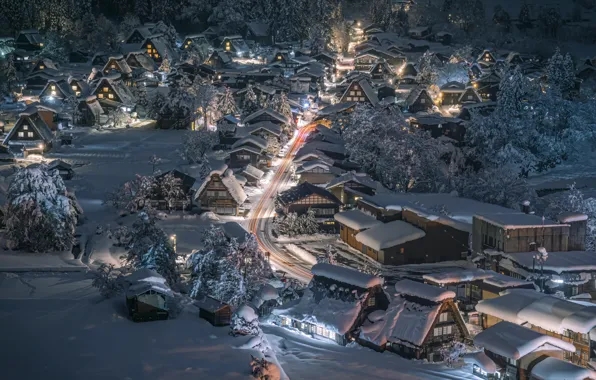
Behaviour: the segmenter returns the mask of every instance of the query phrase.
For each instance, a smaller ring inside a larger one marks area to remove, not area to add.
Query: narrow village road
[[[300,148],[309,132],[314,129],[315,124],[308,124],[299,130],[298,134],[288,150],[272,179],[252,213],[249,223],[249,231],[256,235],[257,239],[262,250],[269,255],[270,262],[275,269],[284,271],[289,276],[304,282],[307,284],[312,276],[310,272],[310,264],[298,259],[282,248],[278,246],[271,234],[270,225],[273,219],[275,211],[275,200],[278,193],[291,178],[291,168],[293,157]]]

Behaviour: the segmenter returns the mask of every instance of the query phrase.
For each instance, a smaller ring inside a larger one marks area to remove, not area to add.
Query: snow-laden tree
[[[299,216],[295,213],[288,213],[287,215],[279,216],[276,218],[273,224],[273,229],[280,235],[289,236],[291,237],[301,235],[311,235],[320,232],[320,228],[313,211],[309,209],[307,213]]]
[[[573,60],[569,54],[562,55],[558,47],[552,57],[547,61],[546,74],[549,86],[558,89],[561,93],[565,93],[571,90],[575,87],[575,70]]]
[[[171,240],[159,226],[157,226],[155,217],[146,212],[140,212],[131,229],[131,239],[128,246],[128,251],[126,259],[127,263],[136,269],[142,268],[153,269],[165,278],[170,285],[177,283],[178,279],[175,260],[176,255],[171,244]]]
[[[188,195],[184,191],[182,184],[182,180],[176,177],[173,172],[170,172],[160,177],[157,181],[159,196],[164,199],[170,211],[172,210],[177,202],[182,202],[186,203],[188,200]]]
[[[17,81],[17,71],[14,62],[14,55],[9,53],[4,60],[0,62],[0,82],[4,84],[6,89],[3,91],[7,94],[11,92],[13,84]]]
[[[222,115],[234,115],[237,111],[237,107],[236,102],[230,88],[226,86],[223,94],[220,95],[217,101],[217,112]]]
[[[179,152],[182,159],[186,161],[190,164],[197,163],[201,163],[205,162],[207,153],[211,151],[215,145],[219,144],[219,138],[218,133],[204,128],[199,129],[199,130],[187,132],[181,148]]]
[[[204,43],[193,43],[185,49],[182,56],[184,61],[193,65],[198,66],[205,62],[209,56],[210,49],[208,45]]]
[[[98,289],[99,293],[105,298],[110,298],[116,295],[122,291],[122,287],[120,282],[118,281],[118,277],[114,271],[114,265],[110,264],[102,263],[93,273],[93,277],[92,286]]]
[[[247,335],[258,336],[261,332],[258,316],[254,309],[250,306],[246,305],[242,305],[232,316],[230,327],[230,333],[232,336],[241,335]]]
[[[136,14],[128,13],[127,12],[119,26],[120,37],[123,41],[127,39],[133,31],[136,28],[141,25],[139,18]]]
[[[205,16],[212,14],[212,3],[208,0],[184,0],[181,8],[176,16],[177,19],[191,24],[199,24],[205,21]]]
[[[150,103],[150,99],[146,87],[141,85],[131,87],[131,91],[136,100],[136,104],[142,107],[147,111],[147,109]]]
[[[538,24],[543,32],[545,37],[550,38],[556,38],[558,34],[560,28],[562,24],[562,18],[560,13],[558,9],[553,7],[549,8],[541,8],[537,18]]]
[[[531,26],[532,24],[529,7],[527,3],[524,3],[520,9],[520,11],[518,17],[518,22],[522,28],[527,28]]]
[[[287,96],[284,92],[273,96],[267,106],[279,113],[283,115],[289,119],[292,125],[294,124],[294,121],[290,105],[288,101]]]
[[[134,179],[125,183],[114,191],[108,195],[108,203],[119,209],[125,210],[131,212],[136,212],[147,209],[151,207],[150,200],[157,188],[155,177],[149,176],[136,175]]]
[[[493,19],[493,23],[507,32],[509,32],[511,28],[511,18],[509,14],[506,10],[504,10],[502,6],[498,5],[494,7]]]
[[[173,49],[176,45],[177,39],[177,32],[172,24],[167,24],[163,21],[159,21],[152,30],[152,34],[163,34],[166,38],[167,41],[170,45]],[[158,3],[164,2],[164,0],[156,1]],[[163,18],[159,18],[156,20],[163,20]]]
[[[246,20],[250,5],[250,1],[246,0],[220,0],[213,9],[208,21],[212,24],[222,27],[229,34],[240,33],[242,28]]]
[[[45,165],[33,168],[22,168],[17,171],[8,188],[7,201],[7,207],[5,216],[6,236],[9,248],[36,252],[61,251],[70,249],[74,241],[74,235],[79,213],[75,197],[69,197],[63,181],[56,170],[48,171]]]
[[[434,58],[434,54],[428,51],[420,57],[417,64],[418,72],[417,81],[422,84],[430,85],[432,84],[436,84],[439,77],[438,68],[435,63]]]
[[[217,90],[213,85],[202,83],[198,75],[188,90],[189,95],[193,98],[193,110],[196,110],[197,116],[203,119],[203,127],[207,129],[209,122],[214,119],[213,115],[216,110]]]
[[[392,11],[392,0],[373,0],[368,3],[369,11],[368,9],[370,20],[375,24],[386,30],[388,30],[390,26]]]
[[[249,115],[261,109],[261,106],[258,100],[257,96],[254,91],[252,85],[248,85],[247,90],[244,97],[243,104],[242,114],[244,117]]]
[[[189,259],[187,265],[191,268],[193,281],[191,296],[198,298],[208,295],[234,306],[254,297],[262,284],[273,276],[269,265],[259,248],[253,235],[247,236],[246,242],[239,245],[235,238],[227,240],[221,228],[213,225],[204,232],[202,240],[204,248],[192,255]]]
[[[474,59],[473,54],[473,50],[472,46],[468,45],[464,45],[464,46],[458,48],[454,50],[450,58],[450,62],[453,63],[469,63],[473,61]]]
[[[481,0],[453,0],[451,3],[449,13],[449,21],[461,28],[464,32],[469,33],[478,27],[483,25],[485,14],[483,3]]]
[[[166,74],[170,72],[171,68],[169,58],[166,53],[158,69],[159,72],[166,73]]]
[[[337,253],[333,245],[331,244],[327,244],[324,254],[317,257],[317,262],[320,263],[326,263],[334,265],[336,265],[337,261]]]

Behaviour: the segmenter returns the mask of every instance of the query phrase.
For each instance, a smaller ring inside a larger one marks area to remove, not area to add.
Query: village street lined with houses
[[[369,0],[40,0],[31,4],[0,0],[0,293],[1,379],[365,379],[596,380],[596,33],[595,0]]]

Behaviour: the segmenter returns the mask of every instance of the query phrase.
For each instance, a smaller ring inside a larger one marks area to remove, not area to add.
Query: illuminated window
[[[81,92],[80,91],[76,91],[75,94],[77,97],[81,95]]]
[[[112,69],[115,69],[116,67],[115,63],[114,65],[113,63],[111,66]]]
[[[351,97],[347,97],[346,100],[347,101],[349,102],[353,100],[352,99]]]
[[[108,87],[104,87],[103,90],[103,92],[108,92],[109,90],[109,88]]]
[[[155,54],[155,58],[158,59],[159,58],[159,54]]]
[[[23,130],[27,131],[28,129],[28,125],[23,125]]]
[[[400,248],[400,252],[402,255],[405,251],[405,250],[402,246],[402,248]]]
[[[361,91],[357,91],[356,94],[356,95],[361,96],[362,96],[362,92]]]
[[[56,90],[56,86],[54,85],[52,85],[51,88],[51,90]]]
[[[28,132],[27,134],[28,138],[33,138],[34,137],[34,133],[32,132]]]
[[[77,91],[77,89],[78,89],[76,85],[75,85],[71,86],[71,87],[73,91]]]
[[[446,312],[444,312],[439,315],[439,322],[447,322],[448,320],[448,313]]]
[[[151,44],[147,44],[147,48],[150,49],[152,48],[152,45]]]
[[[39,46],[42,47],[45,45],[43,43],[39,43]]]
[[[367,302],[367,306],[375,306],[376,302],[376,300],[374,296],[372,296],[368,298]]]
[[[355,91],[350,91],[350,95],[353,96],[355,95]]]
[[[51,91],[51,95],[54,96],[56,96],[56,91]]]
[[[115,98],[114,97],[114,95],[112,94],[108,94],[108,98],[111,99]]]
[[[39,68],[40,69],[42,70],[46,68],[45,67],[44,65],[40,65]]]
[[[24,132],[18,132],[18,137],[23,138],[24,136]]]
[[[99,96],[98,97],[103,99],[104,97],[105,96],[101,93],[97,95]]]

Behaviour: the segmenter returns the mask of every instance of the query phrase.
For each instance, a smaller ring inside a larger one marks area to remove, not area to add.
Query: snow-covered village
[[[5,380],[56,379],[64,380],[211,379],[596,380],[596,0],[32,0],[0,0],[0,379]]]

